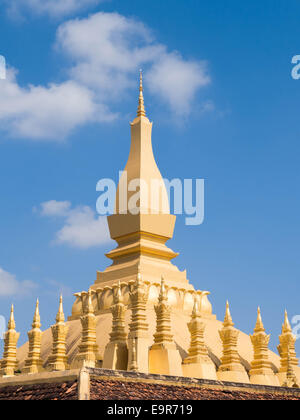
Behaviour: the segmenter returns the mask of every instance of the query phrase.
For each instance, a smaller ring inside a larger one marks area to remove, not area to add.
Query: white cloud
[[[66,216],[70,210],[72,204],[68,201],[62,201],[50,200],[52,201],[45,202],[41,204],[41,214],[44,216]]]
[[[70,77],[87,86],[91,86],[96,89],[107,98],[113,96],[119,97],[130,86],[137,86],[137,71],[142,65],[151,64],[165,51],[165,47],[153,42],[149,30],[140,22],[127,18],[116,13],[97,13],[85,19],[71,20],[61,25],[57,32],[57,46],[72,59],[75,64],[69,71]]]
[[[16,296],[25,295],[30,293],[36,288],[36,284],[30,281],[17,281],[16,276],[6,271],[0,267],[0,297]]]
[[[178,52],[168,52],[167,47],[153,39],[150,30],[140,22],[133,19],[129,19],[117,13],[97,13],[85,19],[71,20],[61,25],[57,32],[57,46],[72,59],[75,64],[69,71],[70,77],[78,82],[97,90],[105,100],[120,99],[127,88],[132,86],[136,87],[137,69],[146,67],[145,78],[151,91],[159,96],[178,114],[187,114],[198,90],[210,83],[210,79],[206,63],[202,61],[185,61]]]
[[[178,52],[169,52],[166,46],[157,42],[152,36],[150,30],[139,21],[127,18],[117,13],[104,13],[100,12],[83,19],[74,19],[61,24],[57,30],[56,47],[72,63],[66,70],[67,80],[58,84],[53,83],[45,86],[30,85],[23,88],[18,84],[15,71],[9,68],[6,82],[0,83],[0,117],[1,127],[12,137],[39,140],[48,140],[59,141],[64,139],[78,127],[90,123],[114,122],[118,115],[111,110],[124,101],[124,94],[133,87],[137,90],[138,68],[144,68],[147,88],[165,102],[177,116],[186,116],[191,111],[197,92],[210,83],[206,62],[185,60]]]
[[[10,15],[20,17],[24,12],[29,11],[37,15],[48,15],[56,18],[65,16],[85,9],[91,6],[97,5],[103,0],[5,0],[7,4],[8,12]]]
[[[83,124],[93,121],[109,121],[115,117],[108,111],[104,105],[97,104],[91,91],[85,87],[71,80],[61,84],[52,84],[46,87],[40,86],[30,86],[23,88],[18,85],[15,72],[11,68],[7,73],[7,78],[5,82],[0,84],[0,120],[2,125],[2,129],[6,130],[11,136],[40,140],[54,140],[58,141],[66,137],[74,129]]]
[[[40,210],[41,215],[50,217],[59,216],[63,218],[64,225],[56,234],[55,240],[54,242],[58,244],[66,244],[77,248],[86,249],[92,247],[101,245],[110,241],[106,217],[99,217],[89,206],[78,206],[71,209],[71,204],[67,201],[60,202],[58,201],[52,200],[47,202],[41,203]]]
[[[184,61],[178,53],[172,53],[168,54],[163,54],[150,70],[148,76],[150,90],[154,93],[160,95],[163,100],[167,102],[176,114],[185,115],[189,113],[192,105],[195,94],[199,88],[206,86],[210,83],[210,79],[205,62],[188,61]]]

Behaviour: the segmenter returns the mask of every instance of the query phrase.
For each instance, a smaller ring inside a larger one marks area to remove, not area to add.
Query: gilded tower
[[[113,263],[102,272],[98,271],[96,281],[90,288],[97,294],[96,312],[105,309],[109,309],[113,297],[111,293],[110,304],[106,307],[105,302],[109,289],[115,286],[119,282],[129,285],[138,274],[150,284],[149,305],[158,299],[161,276],[164,276],[166,284],[169,288],[174,287],[184,295],[190,292],[189,305],[192,310],[195,290],[186,277],[186,270],[181,271],[171,262],[178,254],[166,246],[166,242],[172,238],[176,220],[176,216],[170,214],[170,208],[168,194],[163,178],[157,166],[152,149],[152,124],[146,115],[143,92],[143,81],[141,72],[137,115],[131,124],[131,145],[128,160],[119,182],[116,195],[115,206],[115,214],[108,216],[108,223],[111,238],[117,242],[117,247],[106,254]],[[86,302],[86,292],[76,294],[77,299],[73,307],[72,315],[69,319],[78,319]],[[202,294],[200,305],[206,315],[211,315],[212,309],[207,296],[208,292]],[[176,300],[181,300],[179,296]]]
[[[117,242],[118,247],[105,255],[113,261],[112,265],[103,272],[98,274],[95,286],[103,283],[108,284],[118,281],[130,281],[138,275],[138,267],[140,267],[140,273],[144,278],[155,283],[160,282],[161,275],[164,274],[166,281],[170,281],[187,286],[186,273],[177,269],[170,261],[178,255],[164,244],[172,238],[175,225],[176,217],[170,214],[170,209],[167,191],[161,174],[158,168],[153,154],[152,143],[152,124],[147,117],[144,104],[142,78],[141,74],[139,102],[137,116],[131,124],[131,146],[128,160],[119,183],[116,197],[115,214],[108,217],[108,221],[111,238]],[[139,188],[139,193],[129,190]]]

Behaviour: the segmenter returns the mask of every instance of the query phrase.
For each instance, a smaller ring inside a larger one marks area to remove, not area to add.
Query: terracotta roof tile
[[[121,379],[111,379],[91,378],[90,396],[92,400],[193,400],[300,400],[300,395],[291,393],[287,394],[274,393],[270,392],[261,392],[257,391],[251,392],[239,390],[233,390],[227,389],[223,390],[213,389],[202,387],[191,387],[183,385],[170,385],[159,383],[135,382],[125,381]],[[0,388],[0,400],[77,400],[77,381],[60,383],[49,383],[30,385],[17,385],[4,388]]]
[[[51,383],[31,385],[17,386],[12,386],[4,388],[0,388],[0,401],[5,400],[77,400],[77,381],[71,381],[73,382],[59,383]]]
[[[300,400],[300,396],[287,395],[283,394],[259,393],[253,393],[242,391],[217,390],[204,388],[196,388],[181,386],[136,382],[124,382],[116,380],[111,380],[91,379],[91,399],[94,400],[294,400]]]

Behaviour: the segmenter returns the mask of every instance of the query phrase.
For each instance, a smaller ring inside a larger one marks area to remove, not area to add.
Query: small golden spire
[[[293,331],[292,330],[288,317],[287,309],[286,311],[285,309],[285,313],[284,324],[282,326],[282,333],[289,332]]]
[[[244,367],[241,362],[241,359],[238,352],[238,341],[239,331],[233,328],[234,324],[230,312],[229,303],[227,300],[226,305],[226,309],[225,316],[222,329],[218,331],[222,342],[223,351],[222,349],[221,365],[219,367],[217,375],[219,380],[224,381],[229,381],[245,383],[249,383],[249,378],[247,373]]]
[[[226,327],[229,326],[234,326],[234,325],[231,315],[230,310],[229,303],[227,300],[226,305],[226,309],[224,321],[223,325]]]
[[[129,357],[129,361],[135,359],[136,363],[136,370],[140,370],[142,372],[148,372],[148,351],[150,339],[148,329],[149,326],[147,320],[146,307],[148,299],[149,288],[144,284],[140,270],[140,262],[138,265],[138,272],[135,283],[129,294],[130,299],[131,319],[129,326],[128,343]],[[132,369],[132,364],[128,363],[130,369]],[[134,356],[134,350],[136,354]]]
[[[116,286],[115,284],[112,288],[113,292],[113,303],[116,304],[122,304],[124,300],[123,297],[122,292],[122,288],[121,283],[119,280]]]
[[[2,361],[0,361],[0,376],[14,376],[16,370],[18,365],[17,358],[16,353],[17,355],[17,344],[20,334],[16,332],[15,327],[16,327],[14,317],[14,308],[12,304],[11,308],[11,312],[7,331],[4,335],[4,348]]]
[[[65,371],[68,367],[67,361],[66,346],[66,337],[68,330],[68,328],[65,323],[65,318],[63,310],[63,300],[61,295],[60,297],[59,309],[56,318],[56,324],[51,326],[52,335],[53,339],[52,344],[52,352],[48,360],[48,369],[51,371]]]
[[[123,298],[121,289],[121,285],[120,280],[117,286],[113,286],[113,292],[114,296],[113,300],[114,304],[110,308],[112,315],[112,327],[110,335],[110,339],[106,346],[104,351],[103,364],[103,368],[107,369],[120,370],[127,370],[128,360],[127,334],[126,329],[125,319],[126,307],[123,302]]]
[[[65,320],[65,318],[63,310],[63,299],[61,294],[60,299],[59,308],[56,318],[57,323],[62,322],[66,321]]]
[[[35,329],[35,328],[39,329],[41,326],[40,316],[39,311],[39,300],[37,299],[35,310],[33,321],[32,328]]]
[[[187,324],[190,334],[190,346],[188,350],[188,356],[184,359],[183,368],[184,376],[191,376],[199,378],[211,379],[216,380],[216,369],[214,364],[208,355],[208,350],[205,344],[204,331],[205,333],[205,324],[201,318],[201,314],[199,308],[198,296],[195,293],[194,300],[194,305],[190,322]]]
[[[28,355],[25,361],[25,365],[21,373],[28,373],[32,374],[41,372],[43,369],[43,362],[41,358],[41,344],[42,332],[40,328],[41,324],[39,310],[39,300],[37,299],[33,321],[32,326],[32,330],[28,332],[29,344]]]
[[[255,332],[265,332],[265,330],[262,320],[260,307],[258,307],[257,314],[257,318],[256,325],[254,331]]]
[[[161,280],[161,284],[160,291],[158,299],[158,303],[154,307],[156,314],[157,321],[156,322],[156,331],[154,335],[154,345],[150,348],[155,348],[155,345],[158,344],[173,343],[173,335],[171,331],[171,309],[168,303],[167,291],[165,284],[164,278],[162,275]]]
[[[72,363],[72,368],[76,369],[81,368],[84,366],[91,367],[93,368],[98,367],[98,361],[100,357],[98,351],[97,339],[96,330],[97,320],[95,315],[91,297],[92,291],[90,288],[87,294],[87,301],[85,306],[85,310],[84,314],[80,319],[82,327],[81,340],[78,348],[78,352],[75,358]]]
[[[251,383],[256,384],[262,384],[266,385],[279,386],[279,382],[277,377],[274,373],[272,369],[272,365],[269,359],[269,352],[268,347],[270,339],[270,335],[266,334],[261,315],[260,307],[258,307],[257,315],[257,319],[253,335],[249,335],[252,343],[254,356],[251,364],[251,368],[249,372],[250,379]]]
[[[92,302],[92,292],[90,288],[88,292],[87,307],[87,314],[93,314],[94,312],[94,310]]]
[[[138,117],[145,116],[146,116],[145,108],[144,104],[143,89],[143,83],[142,70],[140,70],[140,80],[139,97],[139,102],[137,114]]]
[[[14,316],[14,307],[12,303],[11,308],[10,318],[8,324],[8,330],[12,330],[16,328],[16,326]]]
[[[194,300],[194,304],[192,313],[192,317],[195,317],[200,316],[199,306],[199,302],[197,297],[195,296]]]
[[[290,362],[293,366],[298,367],[299,362],[296,355],[295,346],[296,338],[294,334],[292,333],[292,329],[289,321],[287,311],[285,311],[285,315],[284,322],[282,326],[282,332],[278,339],[280,343],[277,348],[280,356],[280,361],[281,365],[278,373],[287,373],[288,369],[289,359],[290,357]]]
[[[117,290],[117,295],[118,303],[123,303],[123,299],[122,292],[121,283],[119,280]]]
[[[159,302],[165,301],[167,300],[167,296],[165,282],[164,276],[161,276],[161,285],[159,297]]]

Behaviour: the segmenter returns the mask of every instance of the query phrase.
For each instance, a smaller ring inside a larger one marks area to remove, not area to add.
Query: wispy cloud
[[[85,124],[111,122],[117,118],[117,114],[112,110],[124,100],[124,94],[137,83],[137,72],[140,67],[145,68],[145,78],[149,90],[161,99],[177,117],[186,116],[190,113],[198,91],[210,83],[210,78],[206,62],[185,60],[179,52],[169,51],[167,47],[154,39],[149,28],[139,21],[127,18],[117,13],[104,13],[100,12],[83,19],[70,20],[60,25],[57,31],[56,44],[57,50],[71,61],[70,67],[66,69],[67,78],[64,82],[42,86],[20,86],[17,80],[16,71],[9,69],[7,79],[0,84],[0,118],[1,126],[10,136],[43,141],[44,140],[61,141],[70,135],[76,128]]]
[[[207,68],[207,62],[187,61],[184,60],[179,53],[171,53],[169,54],[163,53],[153,65],[148,74],[148,78],[150,90],[155,94],[159,95],[171,108],[177,115],[186,115],[190,113],[196,91],[210,83],[210,77]]]
[[[65,244],[76,248],[87,249],[92,247],[99,246],[110,241],[106,217],[100,217],[88,206],[77,206],[72,208],[71,202],[65,201],[60,202],[55,200],[52,200],[41,204],[38,210],[42,216],[49,217],[58,217],[62,219],[63,225],[56,233],[53,243],[58,244]]]
[[[61,201],[52,200],[45,202],[41,203],[40,207],[40,211],[41,215],[46,216],[63,216],[67,217],[70,211],[71,207],[71,202],[67,201]],[[37,211],[37,207],[33,210]]]
[[[48,15],[55,18],[62,17],[88,8],[92,6],[98,5],[103,0],[4,0],[7,10],[8,14],[13,17],[19,17],[28,12],[35,15]]]
[[[117,13],[97,13],[85,19],[68,21],[60,26],[57,33],[57,46],[76,63],[69,70],[70,77],[79,83],[97,90],[101,97],[108,101],[120,98],[128,87],[136,86],[137,70],[141,67],[146,68],[145,77],[147,83],[152,93],[159,96],[178,114],[187,114],[198,90],[209,84],[210,80],[207,63],[203,61],[193,61],[185,60],[179,52],[169,51],[166,45],[161,44],[154,39],[149,28],[139,21],[127,18]]]
[[[28,280],[22,281],[17,280],[16,276],[6,271],[0,267],[0,297],[18,296],[22,296],[27,295],[32,293],[32,291],[36,289],[37,285],[33,282]]]
[[[0,120],[2,125],[2,129],[6,130],[10,136],[35,140],[50,140],[59,141],[63,139],[72,132],[75,128],[92,121],[110,121],[115,117],[106,108],[106,106],[97,103],[92,91],[88,89],[83,85],[70,80],[61,84],[52,84],[48,86],[30,86],[23,88],[18,85],[15,72],[11,68],[7,73],[7,79],[0,84],[0,93],[1,97],[0,106]]]

